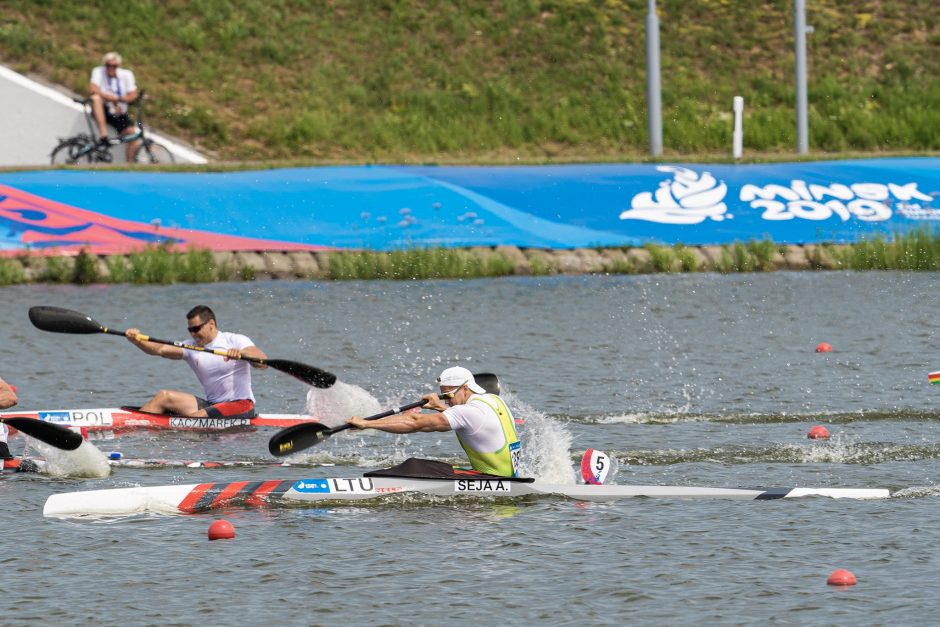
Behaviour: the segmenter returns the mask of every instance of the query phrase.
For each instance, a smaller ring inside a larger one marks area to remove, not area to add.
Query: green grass
[[[513,264],[501,253],[492,253],[483,257],[458,249],[433,248],[398,251],[390,253],[358,252],[342,252],[332,254],[329,259],[328,277],[335,280],[350,279],[392,279],[405,280],[451,278],[468,278],[506,276],[513,274]]]
[[[0,59],[18,71],[31,72],[84,94],[90,69],[107,49],[117,49],[153,98],[146,111],[153,127],[178,135],[216,158],[227,161],[302,160],[309,162],[515,162],[643,159],[647,149],[644,31],[646,0],[471,0],[455,3],[426,0],[164,0],[124,0],[117,11],[111,1],[59,2],[48,0],[6,0],[0,4]],[[810,143],[814,152],[923,152],[940,150],[940,18],[933,0],[812,0],[806,17],[816,32],[808,37]],[[736,94],[745,96],[745,154],[793,154],[795,143],[792,25],[792,2],[730,0],[660,1],[665,155],[728,155],[731,139],[731,100]]]
[[[902,235],[897,235],[889,241],[883,237],[877,237],[860,242],[832,254],[840,266],[852,270],[887,270],[932,271],[940,270],[940,232],[925,227]]]
[[[113,257],[109,260],[110,282],[146,284],[195,283],[205,283],[223,280],[230,280],[235,273],[226,266],[219,268],[215,267],[212,251],[192,249],[184,253],[176,253],[162,246],[157,246],[133,253],[127,257]]]
[[[23,267],[19,260],[0,258],[0,286],[4,286],[24,283],[26,279]]]

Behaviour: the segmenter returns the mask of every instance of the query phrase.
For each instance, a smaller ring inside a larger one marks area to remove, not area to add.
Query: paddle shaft
[[[330,429],[319,423],[307,423],[295,425],[282,430],[269,439],[269,452],[276,456],[283,456],[306,449],[319,443],[336,433],[354,427],[351,423],[347,423]],[[364,420],[376,420],[426,405],[429,400],[424,399],[393,409],[386,410],[377,414],[366,417]]]
[[[396,409],[390,409],[374,415],[363,418],[363,420],[371,421],[394,415],[412,409],[426,405],[428,401],[425,399],[402,406]],[[352,424],[348,422],[339,426],[320,433],[325,437],[347,429],[354,428]]]
[[[136,334],[138,340],[179,347],[179,348],[189,350],[209,353],[225,357],[228,356],[226,351],[222,349],[209,349],[204,347],[156,338],[143,334]],[[249,362],[263,365],[267,365],[267,360],[243,355],[239,359]],[[126,333],[122,331],[105,327],[101,327],[101,332],[114,335],[126,337]]]

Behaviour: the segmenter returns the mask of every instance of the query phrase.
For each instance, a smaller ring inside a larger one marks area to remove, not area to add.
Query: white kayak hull
[[[141,412],[128,408],[99,408],[93,409],[36,410],[0,413],[0,417],[6,418],[17,417],[31,418],[52,422],[61,426],[82,429],[92,432],[105,431],[161,430],[209,432],[260,427],[284,428],[304,423],[319,422],[317,417],[299,414],[265,414],[250,418],[198,418],[153,414]]]
[[[284,504],[355,501],[409,493],[445,497],[499,497],[503,498],[549,496],[563,497],[575,500],[603,502],[635,497],[711,499],[759,500],[813,496],[852,499],[881,499],[891,497],[887,489],[808,488],[754,489],[671,486],[607,485],[531,483],[493,479],[423,479],[380,477],[320,478],[296,480],[250,481],[142,487],[63,493],[50,496],[45,503],[43,515],[51,517],[94,516],[119,516],[143,513],[188,514],[235,506],[272,506],[280,502]]]

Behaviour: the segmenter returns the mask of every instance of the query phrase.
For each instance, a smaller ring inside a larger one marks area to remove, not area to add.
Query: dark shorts
[[[112,115],[111,112],[106,109],[105,113],[106,123],[116,129],[117,133],[121,133],[126,129],[134,125],[128,114]]]
[[[254,404],[251,400],[240,400],[211,404],[205,399],[196,396],[197,403],[199,409],[205,409],[209,418],[251,418],[257,415],[255,411]]]

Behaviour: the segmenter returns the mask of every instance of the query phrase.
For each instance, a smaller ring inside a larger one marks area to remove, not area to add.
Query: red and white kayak
[[[605,502],[634,497],[751,500],[784,499],[813,496],[840,499],[882,499],[891,497],[887,489],[804,488],[753,489],[676,486],[598,485],[583,484],[565,485],[518,481],[510,479],[469,479],[447,480],[383,477],[346,477],[212,483],[122,488],[54,494],[47,499],[42,513],[48,517],[93,516],[120,516],[144,513],[189,514],[231,507],[264,507],[302,503],[360,501],[370,499],[413,493],[443,497],[491,497],[506,498],[544,496],[564,497],[572,500]]]
[[[197,418],[146,413],[130,407],[116,408],[45,410],[9,412],[0,413],[0,418],[24,417],[47,421],[66,427],[72,427],[89,431],[167,430],[182,431],[209,432],[250,429],[257,427],[284,428],[304,423],[319,422],[318,417],[299,414],[265,414],[250,418]]]

